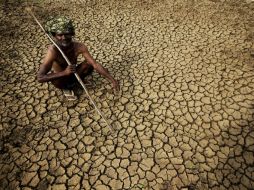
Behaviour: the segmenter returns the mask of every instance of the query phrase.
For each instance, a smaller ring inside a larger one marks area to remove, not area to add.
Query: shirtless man
[[[47,22],[45,27],[46,31],[52,35],[54,39],[57,44],[62,50],[72,64],[69,66],[55,46],[53,44],[49,47],[43,62],[38,72],[37,77],[39,82],[51,82],[56,88],[63,89],[65,96],[69,99],[74,100],[76,97],[71,89],[73,85],[77,80],[74,75],[75,71],[82,79],[93,72],[91,71],[95,70],[106,78],[111,82],[114,89],[118,91],[120,87],[118,83],[109,73],[103,66],[99,64],[93,59],[85,45],[81,43],[73,41],[72,38],[74,35],[74,27],[71,20],[65,17],[57,17],[52,19]],[[77,58],[81,53],[87,61],[77,65]]]

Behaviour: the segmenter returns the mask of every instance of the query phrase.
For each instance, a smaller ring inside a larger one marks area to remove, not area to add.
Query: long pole
[[[48,38],[55,46],[59,51],[69,66],[70,64],[71,66],[71,63],[67,57],[61,49],[55,42],[50,35],[46,32],[44,28],[40,23],[36,17],[33,13],[31,9],[32,8],[26,8],[26,11],[33,17],[36,22],[40,27],[46,35]],[[106,124],[110,129],[112,131],[114,131],[112,126],[110,125],[109,124],[105,118],[102,113],[97,106],[91,97],[83,82],[80,77],[77,73],[74,73],[74,74],[78,81],[81,85],[85,91],[89,99],[92,103],[94,107],[99,114],[102,118]]]

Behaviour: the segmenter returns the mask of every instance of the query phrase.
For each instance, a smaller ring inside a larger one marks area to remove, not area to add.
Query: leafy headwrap
[[[74,27],[72,22],[73,21],[64,16],[59,16],[57,17],[51,18],[46,22],[45,29],[48,33],[55,34],[69,33],[74,34]]]

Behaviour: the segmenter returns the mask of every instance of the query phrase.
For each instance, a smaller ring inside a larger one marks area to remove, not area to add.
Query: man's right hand
[[[68,76],[76,72],[76,65],[68,65],[64,71],[66,76]]]

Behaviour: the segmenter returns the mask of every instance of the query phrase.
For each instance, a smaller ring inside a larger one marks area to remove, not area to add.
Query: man
[[[85,45],[81,43],[73,41],[72,38],[75,35],[74,28],[72,21],[65,17],[57,17],[48,21],[45,28],[47,32],[53,36],[56,43],[61,49],[67,57],[72,64],[70,67],[62,56],[59,50],[53,45],[49,47],[43,62],[38,72],[37,76],[38,82],[51,82],[55,87],[63,90],[66,97],[70,100],[75,100],[76,98],[72,90],[71,90],[76,80],[74,73],[77,73],[82,79],[88,75],[91,74],[94,69],[100,74],[107,78],[111,82],[114,89],[118,91],[120,87],[118,83],[109,73],[103,66],[99,64],[93,59]],[[77,58],[81,53],[87,61],[77,65]]]

